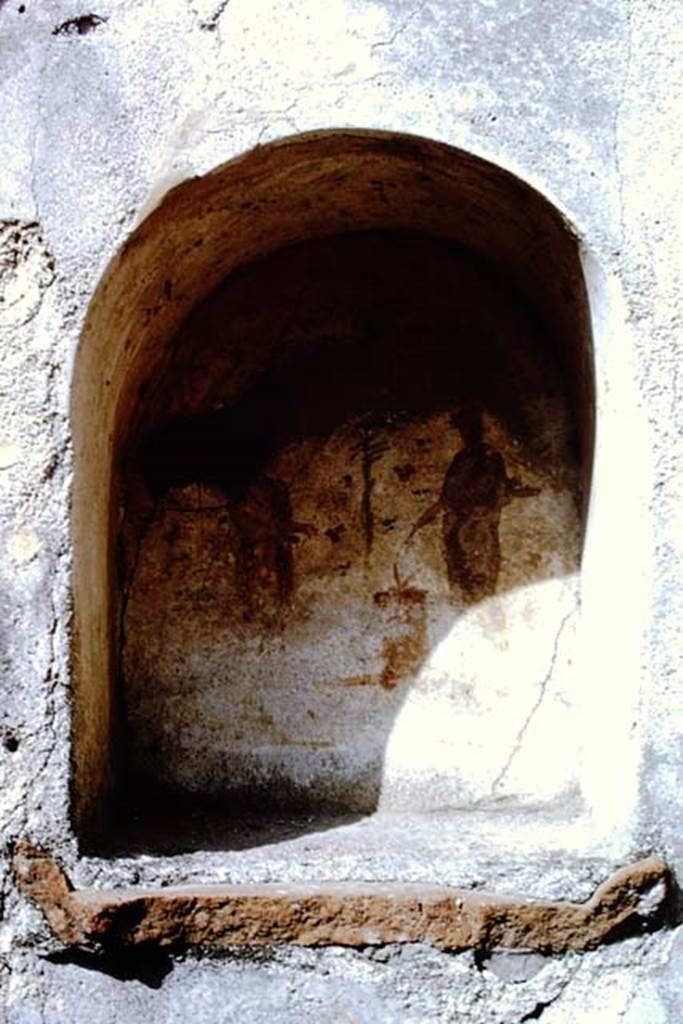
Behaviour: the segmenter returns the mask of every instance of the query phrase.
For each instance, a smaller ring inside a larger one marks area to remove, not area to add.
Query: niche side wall
[[[73,810],[76,826],[82,833],[101,820],[113,782],[117,736],[116,663],[122,616],[114,543],[121,513],[120,455],[139,426],[149,385],[168,365],[172,340],[189,313],[232,271],[286,245],[350,232],[386,230],[413,232],[456,243],[482,255],[536,311],[541,322],[552,326],[556,357],[582,419],[581,475],[584,498],[588,495],[593,435],[593,368],[588,309],[577,243],[560,214],[539,194],[502,169],[440,143],[387,133],[334,131],[288,139],[249,153],[211,174],[175,188],[136,231],[108,269],[93,299],[76,362],[72,404],[75,469],[73,508],[75,632],[74,662]]]

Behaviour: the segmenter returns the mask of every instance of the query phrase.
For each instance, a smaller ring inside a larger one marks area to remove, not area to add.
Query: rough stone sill
[[[21,890],[40,907],[57,937],[68,946],[108,949],[145,945],[178,948],[197,946],[259,946],[276,944],[365,946],[424,941],[444,950],[526,949],[552,953],[585,950],[621,937],[662,926],[671,919],[674,900],[674,882],[668,867],[654,855],[616,872],[584,903],[521,900],[439,886],[347,883],[323,885],[216,885],[146,889],[73,889],[62,869],[49,854],[22,844],[14,856],[14,873]]]

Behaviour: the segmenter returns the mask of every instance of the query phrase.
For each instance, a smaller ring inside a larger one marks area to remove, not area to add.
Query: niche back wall
[[[188,320],[170,347],[163,369],[150,383],[125,458],[127,480],[123,624],[120,658],[129,771],[139,794],[147,786],[254,804],[352,810],[446,808],[502,796],[546,801],[575,791],[578,738],[570,666],[581,540],[577,413],[557,358],[552,322],[546,326],[506,279],[471,251],[433,238],[398,232],[362,232],[291,246],[234,273]],[[545,708],[522,745],[518,740],[542,689]],[[538,759],[547,746],[555,751],[551,769],[538,773]]]

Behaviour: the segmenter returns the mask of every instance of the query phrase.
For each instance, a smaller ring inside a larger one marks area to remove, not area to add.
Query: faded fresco
[[[571,701],[557,656],[558,632],[571,626],[580,549],[574,420],[553,354],[551,327],[537,324],[511,288],[465,252],[435,241],[398,234],[358,234],[293,247],[239,272],[191,316],[150,390],[124,465],[127,484],[121,540],[121,664],[130,771],[164,788],[232,799],[360,810],[461,805],[504,793],[549,798],[572,788],[572,761],[553,760],[546,780],[515,780],[519,743],[542,696],[559,755],[571,734]]]

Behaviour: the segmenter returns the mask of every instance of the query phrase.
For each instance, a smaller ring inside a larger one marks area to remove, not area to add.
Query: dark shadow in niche
[[[71,965],[87,970],[103,973],[119,981],[137,981],[153,989],[160,989],[166,977],[172,972],[174,964],[170,953],[153,944],[148,947],[139,946],[131,950],[120,948],[96,952],[74,949],[65,950],[46,956],[48,962],[59,965]]]
[[[163,855],[189,854],[198,851],[210,852],[227,851],[236,852],[285,843],[306,835],[322,833],[353,824],[366,816],[356,813],[343,813],[337,809],[299,808],[296,803],[266,804],[265,809],[258,811],[252,806],[238,802],[204,799],[151,788],[146,784],[144,795],[133,798],[129,789],[118,807],[114,828],[110,829],[105,842],[99,842],[91,850],[104,857],[134,856],[151,852]]]
[[[293,245],[233,274],[184,324],[154,380],[146,383],[124,458],[125,510],[119,542],[121,717],[127,740],[120,770],[122,820],[116,844],[142,849],[241,849],[359,819],[377,808],[387,740],[419,672],[462,617],[483,602],[536,581],[575,573],[580,556],[577,420],[553,346],[552,325],[543,325],[493,268],[465,249],[429,238],[398,232],[367,232]],[[451,799],[469,803],[465,784]]]

